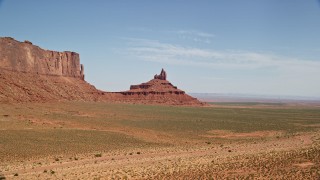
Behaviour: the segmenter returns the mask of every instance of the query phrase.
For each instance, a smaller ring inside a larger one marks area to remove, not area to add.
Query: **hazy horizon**
[[[217,98],[217,99],[225,97],[225,98],[232,99],[242,98],[244,101],[242,102],[245,102],[245,100],[267,100],[274,101],[281,100],[306,101],[315,101],[320,102],[320,97],[312,96],[297,96],[279,95],[275,95],[255,94],[251,94],[227,93],[206,93],[190,92],[189,94],[197,98]]]
[[[227,1],[129,1],[67,1],[42,1],[0,0],[0,37],[9,36],[21,41],[28,40],[45,49],[64,51],[74,51],[80,54],[81,62],[85,67],[86,80],[98,88],[107,91],[121,91],[129,89],[130,85],[148,81],[163,68],[167,71],[169,80],[180,89],[189,92],[197,93],[250,94],[276,96],[320,97],[320,10],[319,1],[315,0],[310,1],[292,0],[279,1],[273,0],[256,1],[252,0],[242,1],[231,0]]]

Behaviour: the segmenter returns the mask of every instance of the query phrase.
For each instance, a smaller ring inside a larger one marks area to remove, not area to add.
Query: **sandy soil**
[[[4,106],[0,122],[7,125],[7,129],[19,130],[30,129],[35,132],[39,130],[51,130],[55,128],[80,133],[74,130],[83,130],[91,133],[108,132],[127,136],[151,144],[155,142],[156,146],[140,146],[141,142],[129,148],[121,148],[102,151],[89,151],[85,153],[72,153],[61,154],[54,152],[49,152],[50,156],[33,156],[23,159],[16,159],[12,156],[11,161],[0,162],[0,179],[127,179],[252,179],[320,179],[320,130],[317,116],[303,115],[303,118],[312,118],[312,124],[304,124],[298,121],[294,121],[293,127],[298,126],[310,128],[305,131],[290,133],[283,131],[270,130],[262,131],[239,132],[228,130],[215,130],[204,131],[198,134],[184,134],[189,136],[178,136],[180,133],[171,133],[162,129],[155,130],[117,122],[130,116],[132,121],[139,121],[142,115],[151,120],[153,115],[144,112],[140,114],[134,111],[130,114],[127,110],[109,109],[98,109],[106,105],[95,104],[95,109],[88,110],[91,104],[84,106],[85,111],[75,104],[73,108],[66,104],[62,107],[48,104],[25,106]],[[0,153],[6,144],[0,141]],[[118,108],[131,108],[134,106],[120,106]],[[100,118],[97,124],[91,122]],[[0,127],[0,133],[7,130]],[[18,125],[12,127],[8,122]],[[233,109],[226,111],[231,113]],[[281,116],[287,117],[287,113]],[[39,142],[41,146],[46,145]],[[112,117],[108,122],[108,117]],[[163,116],[156,117],[161,119]]]
[[[233,143],[221,145],[213,144],[205,146],[194,146],[190,147],[184,146],[171,147],[167,148],[133,149],[130,151],[116,151],[105,154],[101,154],[101,158],[91,154],[83,154],[76,157],[67,157],[36,159],[28,162],[20,163],[12,163],[1,165],[2,173],[8,179],[67,179],[113,179],[160,179],[167,178],[172,179],[181,178],[192,179],[198,175],[207,175],[203,178],[236,177],[246,177],[267,179],[269,177],[288,177],[286,176],[293,168],[296,173],[291,175],[298,179],[308,177],[312,179],[316,179],[320,177],[320,159],[315,159],[304,155],[309,153],[319,158],[320,150],[319,142],[320,132],[317,133],[310,133],[298,134],[290,137],[270,140],[257,143],[256,142],[246,143]],[[257,163],[266,163],[263,165],[270,168],[263,171],[248,167],[257,165]],[[289,159],[293,156],[296,158],[291,161],[287,162],[287,167],[282,167],[283,159]],[[281,170],[280,176],[273,174],[274,170],[278,171]],[[249,134],[260,136],[263,132]],[[254,159],[259,159],[259,162],[255,162]],[[237,133],[232,133],[235,138]],[[240,137],[244,134],[239,134]],[[238,167],[240,163],[241,168]],[[274,163],[273,158],[276,160]]]

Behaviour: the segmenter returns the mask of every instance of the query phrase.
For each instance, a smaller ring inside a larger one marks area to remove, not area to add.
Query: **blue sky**
[[[108,91],[116,91],[127,90],[130,85],[148,81],[164,67],[167,71],[169,80],[180,88],[188,92],[223,93],[236,93],[269,95],[320,96],[320,3],[316,0],[226,0],[222,1],[214,0],[163,0],[159,1],[143,0],[136,1],[124,0],[111,1],[99,0],[86,1],[58,0],[52,1],[34,0],[30,1],[20,0],[0,0],[0,36],[10,36],[20,41],[29,40],[42,48],[61,51],[70,50],[80,53],[81,61],[85,66],[86,80],[100,89]]]

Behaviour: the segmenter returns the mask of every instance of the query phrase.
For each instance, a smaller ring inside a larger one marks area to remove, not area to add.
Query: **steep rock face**
[[[34,45],[29,41],[21,42],[17,41],[12,38],[0,38],[0,103],[31,102],[65,101],[73,100],[80,101],[101,101],[103,96],[104,92],[97,90],[95,87],[84,81],[84,70],[83,65],[80,64],[79,54],[67,51],[65,52],[59,52],[41,49],[40,47]]]
[[[0,68],[3,69],[12,71],[32,73],[44,75],[53,75],[58,76],[73,77],[77,78],[84,79],[83,67],[80,63],[79,54],[74,52],[64,51],[66,52],[60,52],[41,49],[40,47],[33,45],[30,41],[20,42],[8,37],[3,37],[5,38],[0,38]]]

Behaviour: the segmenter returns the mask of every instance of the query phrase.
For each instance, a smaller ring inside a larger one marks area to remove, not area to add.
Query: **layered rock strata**
[[[61,52],[46,50],[34,45],[29,41],[20,42],[8,37],[0,38],[0,103],[23,102],[40,102],[73,100],[80,101],[103,101],[136,103],[149,104],[188,105],[204,105],[200,101],[190,96],[167,81],[167,74],[163,69],[159,75],[155,75],[153,79],[148,82],[136,85],[132,85],[128,91],[114,93],[106,92],[98,90],[84,80],[84,66],[80,63],[79,54],[74,52],[67,51]]]
[[[0,38],[0,68],[3,69],[13,71],[31,73],[43,75],[49,75],[69,77],[73,77],[81,79],[84,79],[84,72],[83,65],[80,64],[79,54],[74,52],[67,51],[61,52],[46,50],[34,45],[29,41],[20,42],[8,37],[3,37],[5,38]]]
[[[136,85],[131,85],[130,90],[126,91],[118,92],[118,100],[129,102],[138,102],[148,104],[159,104],[182,105],[204,105],[203,103],[192,97],[186,94],[185,91],[179,89],[175,86],[170,83],[167,79],[167,74],[163,69],[159,75],[155,75],[153,79],[147,82]]]
[[[84,81],[84,67],[80,63],[79,54],[74,52],[67,51],[61,52],[46,50],[34,45],[29,41],[20,42],[8,37],[0,38],[0,103],[23,102],[40,102],[72,100],[87,101],[102,101],[104,92],[97,90],[95,87]]]

